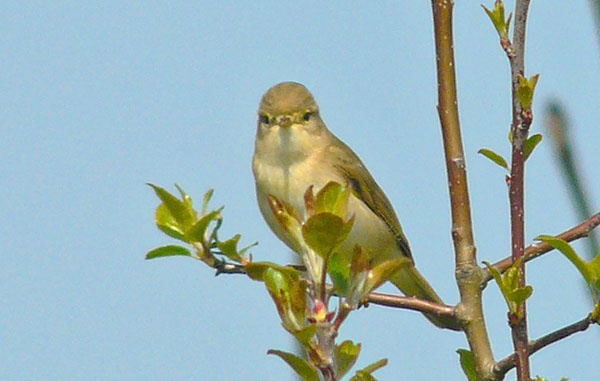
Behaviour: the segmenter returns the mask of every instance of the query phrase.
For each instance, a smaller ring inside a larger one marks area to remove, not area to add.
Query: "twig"
[[[508,55],[511,71],[512,95],[512,154],[509,192],[512,246],[512,259],[513,263],[524,256],[525,237],[524,216],[524,149],[532,119],[531,111],[523,108],[517,93],[519,86],[519,76],[524,76],[525,44],[527,15],[529,7],[529,0],[517,0],[515,7],[515,17],[512,48],[514,54]],[[519,381],[530,381],[530,368],[528,350],[528,337],[526,301],[518,306],[518,312],[509,318],[516,357],[517,375]],[[522,262],[521,268],[520,287],[525,287],[526,283],[525,262]]]
[[[555,236],[569,242],[582,238],[587,237],[593,229],[600,225],[600,212],[599,212],[576,226]],[[536,258],[544,254],[553,250],[551,246],[542,242],[536,242],[527,247],[524,252],[526,262]],[[508,257],[493,264],[494,267],[503,273],[512,265],[512,258]],[[486,282],[492,279],[492,277],[488,270],[486,269],[487,274],[485,280]]]
[[[213,267],[216,269],[215,276],[223,274],[246,274],[246,270],[244,266],[240,264],[236,264],[223,261],[217,261]]]
[[[436,315],[441,317],[445,317],[457,319],[456,312],[456,307],[443,304],[440,304],[412,297],[406,297],[380,293],[371,293],[368,298],[368,302],[374,304],[390,307],[412,310]]]
[[[586,318],[541,337],[535,340],[530,341],[528,345],[528,351],[530,355],[534,354],[541,349],[553,343],[563,339],[575,333],[586,331],[592,322],[590,314]],[[515,367],[515,355],[514,353],[509,356],[499,361],[494,365],[493,370],[494,374],[498,376],[498,378],[502,379],[506,373]]]
[[[484,319],[480,285],[485,274],[477,265],[476,252],[473,235],[466,169],[458,112],[452,22],[453,0],[432,0],[438,85],[438,112],[441,124],[449,186],[452,216],[452,234],[455,254],[456,278],[462,301],[457,307],[457,313],[464,324],[464,330],[475,359],[476,369],[480,378],[485,379],[491,378],[491,369],[494,361]]]
[[[368,299],[368,303],[390,307],[404,309],[419,311],[447,317],[457,319],[455,306],[440,304],[412,297],[407,297],[381,293],[371,293]],[[245,266],[241,265],[220,261],[215,265],[216,271],[215,275],[228,274],[246,274]],[[293,267],[301,271],[307,270],[303,266],[287,265],[289,267]],[[327,288],[332,290],[332,286],[328,285]]]

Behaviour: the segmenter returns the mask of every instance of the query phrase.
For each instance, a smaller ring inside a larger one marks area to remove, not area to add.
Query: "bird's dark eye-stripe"
[[[306,112],[303,116],[303,120],[305,121],[309,121],[313,115],[313,113],[311,112]]]
[[[265,114],[261,114],[260,113],[259,118],[260,123],[265,124],[269,124],[270,118],[269,120],[269,116]]]

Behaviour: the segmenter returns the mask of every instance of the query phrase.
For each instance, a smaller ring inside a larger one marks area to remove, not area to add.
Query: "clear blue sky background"
[[[263,92],[278,81],[293,80],[305,83],[318,99],[327,125],[360,155],[395,206],[414,251],[417,265],[450,304],[459,301],[454,279],[448,195],[438,119],[431,9],[429,1],[337,2],[293,2],[29,1],[6,3],[0,15],[0,211],[0,305],[0,379],[282,380],[291,375],[285,362],[265,354],[269,348],[288,349],[291,337],[280,328],[276,311],[263,286],[240,276],[218,276],[200,263],[183,257],[144,261],[147,250],[173,242],[154,227],[153,214],[158,202],[146,181],[171,188],[178,181],[198,202],[208,188],[215,188],[214,207],[225,203],[223,234],[243,233],[242,243],[261,242],[253,251],[256,259],[288,262],[291,254],[267,229],[256,206],[251,165],[257,105]],[[479,260],[494,261],[509,255],[508,205],[503,171],[475,152],[487,146],[508,155],[507,133],[510,121],[509,68],[494,31],[478,2],[458,0],[455,13],[455,38],[461,115]],[[542,73],[534,105],[536,117],[531,132],[543,132],[543,103],[556,96],[568,107],[582,170],[589,179],[590,197],[599,205],[598,177],[600,56],[588,1],[532,1],[527,48],[527,74]],[[387,356],[391,363],[377,374],[381,380],[463,380],[455,349],[468,346],[462,334],[437,330],[416,313],[373,306],[352,314],[339,337],[364,343],[358,367]],[[575,269],[558,254],[550,254],[529,265],[529,282],[536,289],[530,303],[530,333],[533,338],[584,317],[590,308]],[[553,159],[550,141],[546,139],[527,163],[527,238],[563,231],[577,222]],[[565,375],[574,380],[600,379],[599,331],[595,326],[533,356],[533,372],[556,380]],[[512,353],[505,304],[493,284],[485,292],[486,314],[496,359]]]

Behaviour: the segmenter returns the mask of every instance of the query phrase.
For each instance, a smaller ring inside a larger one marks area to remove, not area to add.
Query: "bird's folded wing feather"
[[[344,143],[334,136],[331,137],[339,143],[329,146],[334,158],[334,167],[341,172],[349,184],[354,195],[360,200],[384,222],[395,236],[400,250],[408,257],[412,259],[411,251],[407,240],[403,233],[398,219],[390,202],[383,191],[378,185],[363,163],[353,151]],[[344,146],[346,149],[339,148]]]

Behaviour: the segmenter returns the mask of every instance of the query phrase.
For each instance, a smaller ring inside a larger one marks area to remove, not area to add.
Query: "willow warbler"
[[[271,87],[262,98],[258,111],[258,120],[253,165],[258,203],[262,214],[272,231],[292,250],[299,252],[299,244],[285,232],[273,214],[268,202],[268,196],[272,195],[292,206],[302,218],[306,218],[304,195],[308,187],[313,185],[316,192],[331,180],[351,187],[348,209],[350,215],[355,214],[355,221],[349,236],[339,249],[350,257],[356,244],[374,254],[375,261],[403,257],[412,258],[411,250],[391,203],[357,155],[344,143],[331,133],[321,118],[318,105],[310,92],[301,84],[293,82],[284,82]],[[441,303],[441,299],[414,266],[414,260],[411,265],[405,266],[389,279],[406,295]],[[432,315],[425,316],[437,326],[447,327],[445,319]]]

